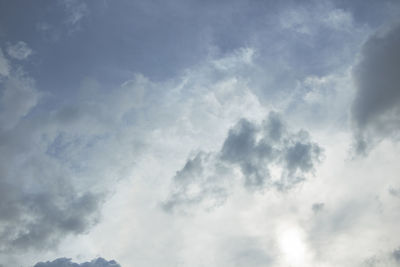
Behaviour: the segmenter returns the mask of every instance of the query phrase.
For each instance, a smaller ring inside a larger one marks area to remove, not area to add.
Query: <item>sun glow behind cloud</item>
[[[283,260],[288,266],[308,266],[309,262],[309,258],[310,258],[308,249],[305,240],[304,233],[298,226],[288,225],[281,228],[278,232],[278,239],[279,247],[281,251]]]

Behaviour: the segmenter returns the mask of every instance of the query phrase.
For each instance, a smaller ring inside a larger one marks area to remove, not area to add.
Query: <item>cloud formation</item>
[[[65,258],[59,258],[55,260],[50,262],[49,261],[36,263],[33,267],[121,267],[115,260],[108,261],[102,258],[93,259],[93,260],[89,262],[85,262],[80,264],[72,262],[71,259]]]
[[[355,68],[353,74],[357,90],[352,109],[352,116],[356,129],[356,149],[359,153],[363,153],[368,150],[368,146],[383,138],[390,137],[398,138],[400,127],[400,23],[388,29],[386,32],[379,32],[370,37],[364,45],[361,54],[361,60]]]
[[[174,184],[174,189],[170,197],[164,204],[164,208],[169,211],[180,206],[186,206],[206,202],[208,207],[211,202],[213,206],[223,203],[229,193],[229,185],[234,182],[235,170],[238,170],[243,179],[243,186],[249,190],[262,190],[268,188],[274,188],[280,191],[287,191],[306,179],[308,175],[312,174],[316,165],[322,160],[323,150],[317,143],[311,141],[308,132],[301,130],[294,132],[290,130],[277,113],[271,111],[261,125],[242,118],[234,127],[230,129],[220,151],[216,153],[199,152],[196,156],[188,160],[182,170],[178,171],[173,180]]]
[[[17,70],[9,73],[1,83],[0,114],[0,221],[0,253],[34,248],[38,250],[56,245],[63,236],[72,233],[76,234],[85,232],[89,226],[94,224],[98,218],[98,208],[102,200],[103,194],[78,190],[71,181],[73,173],[60,162],[51,157],[47,151],[51,144],[44,141],[46,133],[50,134],[51,123],[42,116],[34,116],[27,120],[26,118],[38,104],[41,95],[34,85],[34,80],[19,68]]]
[[[7,48],[7,52],[9,56],[15,59],[22,60],[26,59],[28,57],[32,54],[32,51],[26,43],[22,41],[20,41],[13,45],[9,45]]]
[[[134,107],[136,102],[125,102],[121,100],[136,98],[135,82],[118,88],[120,92],[105,102],[101,100],[104,95],[95,100],[84,92],[94,90],[96,86],[89,82],[82,85],[82,92],[79,98],[50,109],[43,109],[43,93],[36,89],[35,82],[19,65],[11,61],[13,68],[0,82],[0,232],[0,254],[11,254],[19,251],[42,250],[56,247],[65,236],[87,233],[89,229],[100,220],[100,209],[111,186],[109,182],[123,174],[118,173],[122,166],[108,167],[107,164],[114,166],[111,153],[106,152],[110,149],[118,149],[113,134],[118,127],[110,129],[108,122],[121,120],[124,113]],[[126,148],[123,153],[130,153],[130,149]]]

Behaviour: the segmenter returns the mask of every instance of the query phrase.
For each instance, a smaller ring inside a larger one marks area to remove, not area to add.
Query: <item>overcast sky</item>
[[[209,0],[0,0],[0,267],[202,267],[291,267],[367,267],[400,266],[400,2],[396,0],[318,0],[313,1]]]

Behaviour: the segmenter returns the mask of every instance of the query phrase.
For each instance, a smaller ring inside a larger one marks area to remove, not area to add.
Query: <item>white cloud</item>
[[[25,42],[21,41],[20,41],[13,45],[9,45],[7,48],[7,52],[9,56],[15,59],[22,60],[23,60],[29,57],[32,53],[33,52]]]

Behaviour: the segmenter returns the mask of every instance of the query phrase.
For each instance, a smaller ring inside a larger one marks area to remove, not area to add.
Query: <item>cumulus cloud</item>
[[[59,258],[53,261],[41,262],[37,263],[32,267],[120,267],[122,266],[115,261],[114,260],[108,261],[102,258],[93,259],[93,260],[89,262],[85,262],[80,264],[72,262],[71,259],[65,258]]]
[[[271,112],[261,124],[254,123],[245,119],[239,120],[235,126],[230,129],[220,151],[215,153],[200,152],[194,157],[188,160],[182,170],[178,171],[173,180],[174,184],[174,189],[170,197],[164,204],[164,208],[169,211],[180,206],[186,206],[210,201],[214,205],[222,203],[229,193],[229,185],[235,182],[233,178],[239,174],[243,179],[243,186],[249,190],[262,190],[266,188],[274,188],[280,191],[287,191],[306,179],[308,175],[313,173],[315,166],[322,160],[323,150],[319,145],[311,141],[308,132],[301,130],[294,132],[290,130],[277,113]]]
[[[396,25],[383,33],[377,33],[369,38],[362,48],[361,59],[357,66],[354,69],[354,78],[357,89],[356,95],[352,107],[352,116],[356,130],[356,150],[361,153],[366,152],[370,144],[383,138],[390,137],[399,138],[400,119],[400,25]]]
[[[7,48],[7,52],[9,56],[15,59],[22,60],[26,59],[28,57],[32,54],[32,51],[26,43],[22,41],[20,41],[13,45],[9,45]]]

